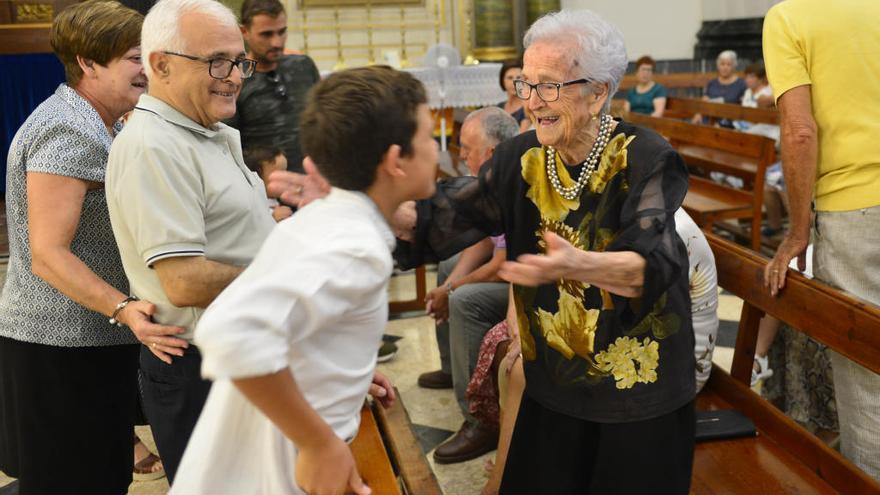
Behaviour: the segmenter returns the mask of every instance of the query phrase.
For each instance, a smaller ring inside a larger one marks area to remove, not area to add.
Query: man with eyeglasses
[[[306,93],[320,78],[318,70],[312,59],[305,55],[283,55],[287,36],[287,19],[284,7],[279,0],[245,0],[242,5],[240,29],[247,45],[248,57],[257,61],[256,73],[245,81],[237,101],[237,114],[226,123],[240,130],[243,148],[280,148],[286,156],[289,170],[302,173],[302,154],[299,141],[299,117],[304,107]]]
[[[243,80],[253,75],[256,62],[246,57],[235,14],[215,0],[160,0],[145,18],[141,42],[145,73],[149,81],[149,94],[142,95],[125,128],[111,149],[106,176],[106,196],[113,229],[133,297],[154,302],[153,320],[183,328],[179,335],[159,338],[141,347],[140,360],[142,401],[169,479],[172,483],[185,448],[209,392],[211,383],[200,377],[201,354],[192,343],[192,333],[205,307],[249,264],[275,223],[265,206],[264,182],[244,164],[238,132],[220,121],[235,114],[237,96]]]

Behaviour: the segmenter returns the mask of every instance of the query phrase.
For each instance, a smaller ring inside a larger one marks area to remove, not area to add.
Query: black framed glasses
[[[243,58],[233,60],[223,57],[216,57],[206,58],[168,51],[163,51],[165,54],[177,56],[200,62],[207,63],[209,68],[209,75],[213,78],[221,80],[228,78],[232,71],[233,67],[237,66],[243,79],[250,78],[253,74],[257,63],[255,60]]]
[[[287,98],[287,91],[286,87],[281,79],[280,74],[274,71],[267,72],[267,78],[271,83],[275,84],[275,92],[277,96],[283,99]]]
[[[526,101],[530,98],[533,88],[537,93],[539,98],[546,102],[552,102],[558,100],[560,93],[560,89],[565,86],[580,84],[588,84],[594,82],[589,79],[580,79],[563,82],[545,82],[533,84],[521,79],[518,79],[513,82],[515,91],[517,97]]]

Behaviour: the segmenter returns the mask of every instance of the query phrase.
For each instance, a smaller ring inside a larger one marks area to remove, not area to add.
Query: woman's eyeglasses
[[[517,97],[524,100],[529,100],[532,90],[536,90],[540,99],[546,102],[552,102],[558,100],[560,93],[560,89],[565,86],[580,84],[588,84],[592,82],[590,79],[580,79],[564,82],[547,82],[531,84],[522,79],[518,79],[513,82]]]

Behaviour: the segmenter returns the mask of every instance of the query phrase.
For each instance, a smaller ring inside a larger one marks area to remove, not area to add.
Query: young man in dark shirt
[[[284,50],[287,37],[287,16],[280,0],[245,0],[242,6],[240,22],[242,35],[247,45],[248,57],[259,61],[254,76],[246,80],[237,99],[237,112],[234,118],[226,123],[240,130],[243,148],[247,149],[256,146],[281,148],[288,160],[288,170],[302,172],[302,156],[299,140],[299,118],[304,106],[306,93],[320,78],[318,70],[312,59],[305,55],[285,55]]]

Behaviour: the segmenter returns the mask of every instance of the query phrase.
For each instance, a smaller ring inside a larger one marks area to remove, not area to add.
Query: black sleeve
[[[607,251],[633,251],[641,255],[646,261],[643,292],[637,300],[614,295],[615,309],[622,324],[627,327],[639,322],[652,311],[655,304],[673,283],[687,270],[688,264],[686,251],[676,232],[674,217],[676,211],[681,205],[687,190],[687,169],[679,154],[670,148],[660,154],[651,166],[643,169],[643,173],[633,172],[630,177],[631,191],[623,206],[621,214],[621,231],[608,247]]]
[[[434,262],[446,259],[488,236],[500,235],[503,229],[502,210],[496,191],[501,189],[497,183],[501,175],[498,171],[507,154],[496,152],[490,163],[482,166],[479,177],[457,177],[438,182],[435,194],[429,199],[417,202],[418,219],[412,242],[399,242],[394,255],[398,263],[402,268],[411,268],[429,262]]]

